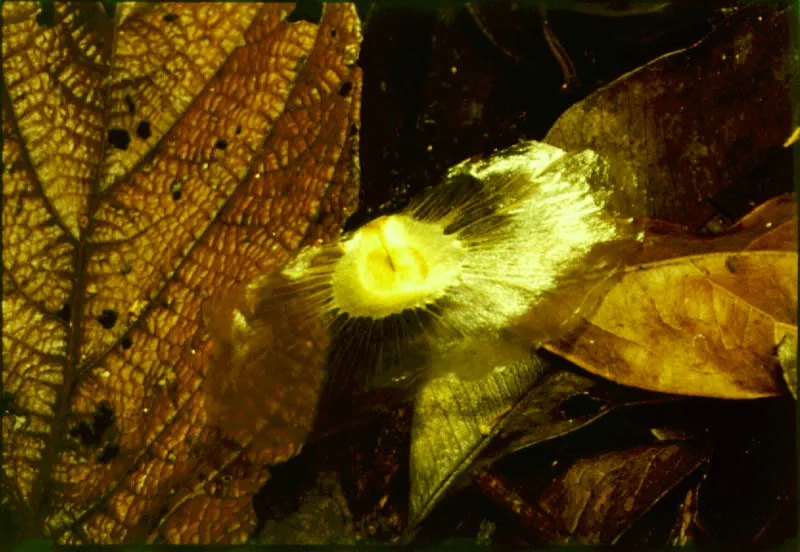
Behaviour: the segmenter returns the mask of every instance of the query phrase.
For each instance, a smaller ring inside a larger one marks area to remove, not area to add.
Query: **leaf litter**
[[[243,543],[256,525],[251,498],[269,476],[269,465],[296,454],[304,440],[314,404],[298,404],[284,412],[285,429],[253,444],[239,435],[225,435],[208,417],[210,398],[205,389],[210,345],[201,314],[205,306],[239,282],[281,264],[304,245],[335,236],[342,221],[355,207],[358,179],[357,149],[361,72],[355,65],[360,43],[359,23],[352,5],[328,5],[319,24],[287,21],[292,9],[284,4],[119,4],[112,21],[100,4],[57,3],[49,25],[38,24],[38,2],[3,4],[4,96],[3,387],[15,414],[3,417],[4,508],[12,513],[16,539],[49,537],[65,544],[130,542]],[[321,367],[309,366],[308,393],[312,395]]]
[[[10,229],[4,224],[4,389],[13,389],[10,409],[16,414],[3,417],[5,442],[20,454],[6,456],[5,507],[33,514],[20,524],[24,534],[60,537],[62,542],[116,542],[147,537],[168,542],[242,542],[255,525],[250,498],[270,474],[264,466],[296,454],[306,434],[284,436],[291,444],[287,449],[263,446],[260,451],[233,437],[209,452],[209,444],[220,443],[218,430],[207,425],[197,376],[204,374],[208,346],[201,329],[199,304],[250,275],[280,264],[303,244],[334,235],[354,203],[355,143],[338,141],[332,161],[320,177],[315,162],[292,157],[302,150],[301,139],[270,142],[262,128],[230,124],[232,136],[244,134],[242,151],[229,139],[223,148],[214,132],[203,142],[189,127],[216,128],[213,81],[246,66],[247,53],[261,40],[286,41],[300,46],[283,60],[300,74],[320,45],[326,18],[318,28],[280,23],[288,15],[266,7],[243,12],[231,20],[244,38],[233,39],[233,47],[217,36],[200,36],[215,44],[208,58],[222,60],[219,72],[204,68],[192,76],[188,59],[145,82],[135,76],[159,73],[154,67],[108,62],[107,43],[99,44],[106,29],[79,43],[93,57],[74,68],[92,77],[67,82],[93,82],[100,90],[93,63],[111,75],[112,122],[94,122],[96,143],[108,132],[109,148],[102,163],[90,136],[79,147],[74,163],[58,172],[47,166],[57,157],[39,155],[28,144],[40,144],[39,152],[63,146],[35,129],[41,120],[18,105],[12,85],[20,85],[4,59],[9,97],[4,97],[4,164],[15,185],[4,185],[4,220],[16,221]],[[499,381],[488,389],[508,390],[481,398],[476,388],[469,408],[426,415],[411,444],[411,476],[429,479],[411,499],[420,522],[447,490],[483,453],[487,462],[572,430],[602,416],[610,406],[573,417],[556,414],[570,396],[589,396],[596,390],[611,385],[570,371],[522,374],[528,386]],[[769,63],[757,63],[769,47],[783,52],[781,33],[757,29],[768,41],[737,42],[733,59],[746,61],[714,65],[724,90],[728,78],[762,82],[755,108],[769,131],[757,135],[743,165],[719,160],[738,136],[751,135],[749,128],[725,124],[727,110],[708,126],[727,129],[708,155],[696,157],[716,168],[715,178],[681,174],[681,159],[702,139],[687,141],[668,135],[668,158],[655,163],[648,155],[659,150],[655,142],[622,151],[645,152],[624,160],[642,181],[649,183],[652,213],[695,227],[708,216],[708,206],[692,199],[712,192],[696,182],[710,183],[719,189],[740,179],[785,132],[782,122],[770,123],[781,108],[788,70],[783,55],[771,57]],[[655,221],[638,266],[692,255],[708,272],[749,275],[763,282],[763,269],[747,257],[765,251],[794,256],[796,306],[796,214],[781,219],[794,200],[775,200],[765,208],[775,230],[756,224],[758,209],[729,235],[702,240],[681,227],[660,231]],[[631,477],[646,481],[648,473],[636,459],[686,454],[684,477],[699,465],[691,447],[666,443],[588,458],[575,464],[563,476],[579,482],[565,487],[558,479],[541,500],[565,525],[553,539],[607,542],[616,537],[633,518],[662,497],[673,479],[651,488],[648,496],[626,495],[637,505],[625,514],[599,510],[603,514],[584,520],[572,509],[576,504],[564,492],[605,494],[615,489],[586,486],[578,472],[601,470],[610,462],[629,462]],[[629,117],[637,112],[629,101],[639,78],[686,78],[685,63],[718,59],[719,49],[728,48],[737,27],[731,22],[696,46],[655,61],[581,102],[559,120],[549,138],[559,145],[604,149],[614,128],[587,124],[604,105]],[[117,25],[128,24],[132,37],[148,24],[162,29],[169,48],[195,47],[198,39],[171,33],[168,24],[208,26],[222,16],[165,8],[118,10]],[[775,269],[770,281],[790,294],[776,297],[756,293],[747,299],[774,319],[769,347],[779,347],[778,359],[788,380],[792,363],[786,342],[797,330],[784,301],[792,296],[788,260]],[[325,17],[336,21],[341,50],[327,41],[341,75],[351,71],[356,93],[333,109],[344,130],[357,118],[358,71],[349,64],[358,56],[354,14],[347,8],[327,9]],[[297,121],[285,114],[313,96],[313,87],[295,83],[274,91],[286,98],[283,111],[278,109],[275,135],[287,139]],[[722,396],[776,394],[775,379],[757,373],[723,388]],[[308,210],[285,210],[280,198],[299,189],[287,185],[290,169],[313,178],[301,189],[310,190]],[[462,422],[465,439],[434,460],[436,430]],[[130,116],[172,86],[188,94],[162,113]],[[740,14],[748,34],[759,25],[780,28],[785,14],[780,10]],[[58,7],[52,33],[41,41],[54,48],[63,47],[64,33],[60,26],[72,21],[70,7]],[[652,87],[660,97],[642,102],[653,109],[651,123],[676,104],[668,87]],[[4,9],[5,25],[26,25],[36,15],[35,3]],[[73,441],[52,438],[54,408],[70,413]],[[247,158],[247,150],[264,151],[261,171],[253,163],[227,165],[219,153],[232,151]],[[26,267],[39,258],[52,257],[52,276],[46,278]],[[257,207],[244,201],[245,196],[267,197],[269,217],[259,217]],[[677,391],[602,372],[601,376],[659,391]],[[694,118],[673,112],[670,129],[690,127]],[[234,234],[248,246],[217,258]],[[19,53],[23,44],[4,31],[4,50]],[[658,135],[633,120],[624,124],[644,138]],[[665,194],[663,204],[657,192],[671,190],[671,181],[689,182],[683,191]],[[574,129],[609,128],[607,136],[583,136]],[[168,151],[179,160],[173,166],[160,165],[159,153]],[[42,468],[59,482],[53,489],[43,489]],[[457,388],[431,389],[434,403]],[[732,95],[730,112],[751,109]],[[186,252],[189,263],[158,262]],[[145,58],[160,59],[159,44],[150,45]],[[70,98],[45,113],[69,112]],[[170,208],[171,202],[191,199],[188,209]],[[709,254],[720,258],[713,266],[702,265]],[[765,79],[750,77],[748,71],[766,71]],[[153,252],[136,244],[161,243]],[[214,278],[209,266],[226,266]],[[181,169],[181,160],[191,159],[191,169]],[[218,214],[230,212],[239,215],[230,221]],[[305,126],[305,139],[318,131]],[[228,195],[229,208],[216,203]],[[15,328],[6,330],[6,320],[15,320]],[[564,394],[553,397],[551,390],[563,388]],[[85,289],[73,289],[73,276]],[[179,343],[191,343],[191,350],[181,350]],[[281,165],[287,154],[294,164]],[[267,178],[270,168],[281,175]]]

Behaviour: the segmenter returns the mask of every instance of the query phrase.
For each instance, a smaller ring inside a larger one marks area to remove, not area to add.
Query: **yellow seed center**
[[[383,317],[410,308],[417,308],[433,302],[444,293],[445,288],[452,284],[460,271],[461,246],[453,237],[444,235],[443,230],[437,225],[418,221],[402,215],[378,218],[359,230],[344,244],[345,254],[334,272],[334,298],[340,310],[355,316]]]
[[[367,250],[360,275],[365,287],[379,293],[394,293],[424,285],[429,272],[428,265],[424,256],[415,245],[409,242],[396,223],[387,217],[381,217],[365,227],[363,231],[369,235],[368,239],[372,242]]]

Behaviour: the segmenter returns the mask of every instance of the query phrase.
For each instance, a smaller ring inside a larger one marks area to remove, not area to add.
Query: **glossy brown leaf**
[[[590,544],[610,544],[667,493],[704,462],[705,456],[692,446],[684,443],[669,443],[604,453],[576,461],[543,492],[537,504],[554,520],[552,540],[561,543],[575,541]]]
[[[690,47],[664,55],[626,74],[569,108],[550,129],[544,141],[567,150],[591,149],[614,160],[648,190],[647,212],[651,216],[698,228],[714,214],[714,206],[705,200],[723,190],[747,183],[742,193],[746,198],[755,191],[747,178],[760,164],[768,161],[770,153],[780,149],[791,132],[790,82],[794,64],[789,29],[793,15],[789,8],[776,5],[758,5],[740,10],[717,26],[707,37]]]
[[[143,539],[176,543],[243,542],[255,524],[251,497],[270,474],[266,466],[295,454],[304,441],[319,377],[310,376],[305,401],[287,404],[284,418],[297,421],[248,447],[249,438],[224,433],[209,419],[209,397],[204,383],[211,347],[200,312],[241,281],[280,265],[303,245],[332,236],[355,205],[358,173],[357,150],[361,74],[356,65],[360,39],[359,23],[352,5],[326,5],[320,24],[286,21],[293,7],[287,4],[231,3],[119,4],[112,22],[99,3],[57,3],[50,23],[37,1],[3,4],[3,166],[3,385],[12,415],[3,416],[3,504],[15,517],[19,538],[44,537],[67,543],[116,543]]]
[[[775,349],[786,336],[797,336],[797,227],[796,206],[792,198],[784,196],[770,201],[743,219],[732,233],[714,238],[700,238],[675,225],[653,222],[644,249],[634,258],[578,336],[553,342],[548,348],[591,372],[623,384],[661,392],[725,398],[750,398],[774,395],[781,391]]]

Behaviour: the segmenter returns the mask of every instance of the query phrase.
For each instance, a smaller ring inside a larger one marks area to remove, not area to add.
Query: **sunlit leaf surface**
[[[9,414],[3,417],[3,504],[12,514],[20,537],[49,537],[67,543],[115,543],[137,540],[189,543],[242,542],[254,527],[251,497],[269,475],[267,466],[295,454],[305,439],[304,429],[313,415],[313,404],[291,405],[271,443],[233,440],[209,423],[204,383],[210,346],[200,311],[240,281],[282,263],[304,244],[332,236],[355,204],[361,71],[355,65],[359,50],[359,24],[352,5],[326,5],[318,24],[293,16],[291,4],[227,3],[119,4],[112,20],[100,4],[16,2],[3,4],[3,386]]]
[[[490,440],[493,429],[538,379],[545,367],[542,361],[534,357],[501,368],[486,376],[472,381],[462,381],[454,374],[433,380],[422,389],[417,401],[411,436],[411,496],[410,511],[411,523],[417,523],[421,517],[427,514],[442,492],[462,470],[469,466],[480,451]]]
[[[743,219],[732,233],[715,238],[700,238],[669,224],[653,224],[644,250],[633,259],[619,282],[604,299],[578,337],[556,341],[548,347],[589,371],[623,384],[661,392],[727,398],[751,398],[775,395],[781,391],[776,348],[787,337],[797,340],[797,227],[796,204],[792,198],[781,197],[761,206]]]

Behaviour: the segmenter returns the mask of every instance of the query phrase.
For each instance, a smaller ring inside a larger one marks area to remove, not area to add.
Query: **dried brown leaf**
[[[604,453],[576,461],[541,494],[538,504],[554,521],[552,540],[559,542],[577,541],[588,544],[608,544],[613,542],[640,517],[705,461],[705,456],[695,448],[685,443],[669,443]]]
[[[333,471],[317,472],[314,485],[304,496],[296,510],[277,520],[268,520],[258,538],[258,544],[277,545],[324,545],[333,543],[342,544],[353,544],[357,541],[353,521],[342,486],[339,474]]]
[[[741,9],[723,21],[706,37],[691,47],[664,55],[626,74],[569,108],[548,132],[545,142],[569,150],[592,149],[616,162],[622,173],[633,175],[648,192],[647,213],[651,216],[698,228],[714,214],[713,207],[706,199],[741,182],[783,144],[791,132],[790,84],[795,65],[790,28],[794,13],[786,6],[762,4]]]
[[[270,474],[266,466],[294,454],[305,439],[304,431],[276,430],[275,440],[254,446],[227,437],[208,420],[209,399],[204,384],[211,344],[200,317],[202,308],[241,281],[280,265],[304,244],[333,236],[356,200],[358,119],[361,75],[356,65],[361,32],[352,5],[326,5],[320,24],[286,21],[291,4],[197,3],[120,4],[112,22],[99,3],[55,3],[53,24],[41,24],[39,2],[3,3],[3,200],[3,383],[11,415],[3,416],[3,504],[15,517],[20,538],[53,538],[65,543],[117,543],[145,539],[175,543],[243,542],[255,524],[251,497]],[[306,403],[286,414],[302,421],[314,415]]]
[[[680,505],[676,521],[671,530],[669,538],[671,545],[685,547],[693,543],[697,530],[698,504],[699,484],[686,491]]]
[[[622,384],[661,392],[727,398],[750,398],[774,395],[780,392],[775,347],[787,336],[797,336],[797,264],[796,205],[790,197],[779,197],[758,208],[742,220],[733,233],[709,239],[696,236],[677,226],[658,222],[651,224],[644,249],[635,257],[579,334],[550,344],[548,348],[589,371]]]

